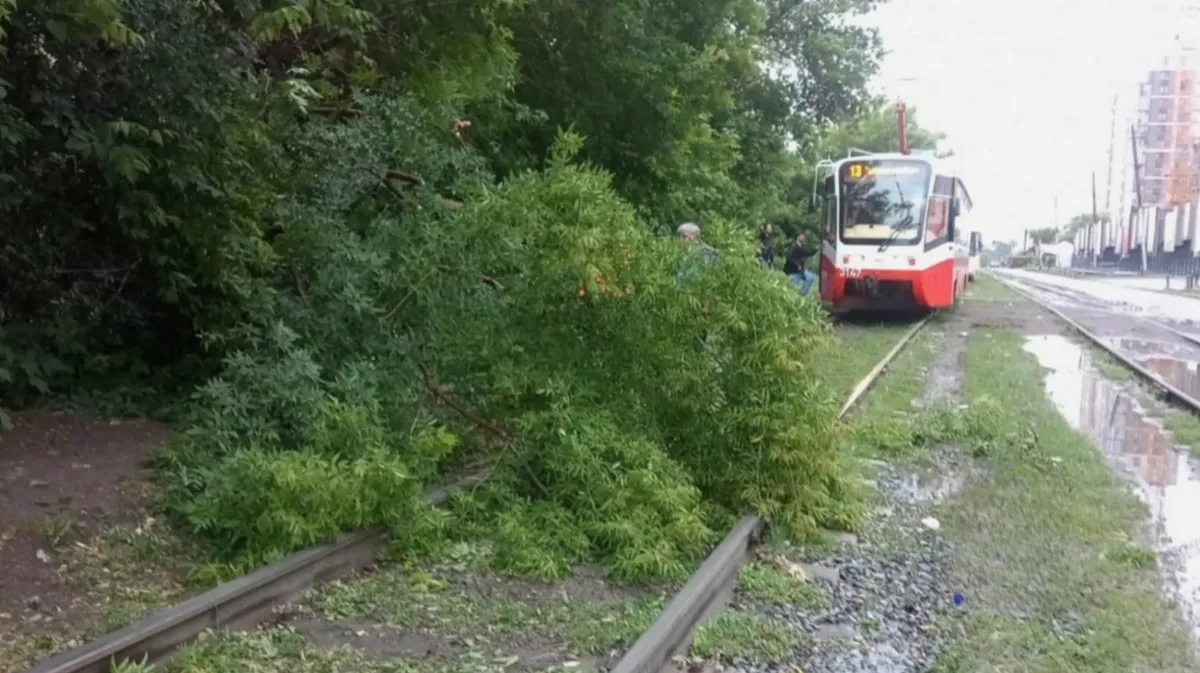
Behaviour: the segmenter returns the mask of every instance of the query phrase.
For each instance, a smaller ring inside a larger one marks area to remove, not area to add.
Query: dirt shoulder
[[[178,595],[178,583],[167,569],[176,543],[148,513],[152,495],[146,459],[170,436],[167,427],[151,421],[96,418],[74,413],[39,410],[15,413],[11,431],[0,434],[0,576],[0,670],[17,670],[52,652],[116,626]]]

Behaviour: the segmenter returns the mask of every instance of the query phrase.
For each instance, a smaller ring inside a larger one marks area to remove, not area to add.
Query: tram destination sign
[[[883,177],[916,176],[922,173],[922,165],[916,162],[868,161],[856,161],[843,164],[841,172],[843,182],[853,182],[861,180]]]

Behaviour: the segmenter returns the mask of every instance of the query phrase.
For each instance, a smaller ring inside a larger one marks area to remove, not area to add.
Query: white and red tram
[[[968,222],[973,203],[961,179],[945,160],[899,152],[848,157],[825,166],[828,172],[819,191],[823,216],[819,286],[821,299],[836,312],[863,310],[915,311],[951,307],[965,293],[969,279],[971,250],[977,246],[977,236],[971,235]]]

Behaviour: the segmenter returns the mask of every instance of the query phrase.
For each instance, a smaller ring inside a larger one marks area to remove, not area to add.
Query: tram
[[[814,185],[813,206],[823,214],[819,284],[821,300],[837,313],[871,310],[915,312],[953,306],[966,291],[971,272],[970,259],[982,244],[982,236],[971,235],[969,216],[973,203],[962,180],[944,159],[910,155],[905,149],[902,135],[901,153],[865,154],[825,163],[823,185]]]

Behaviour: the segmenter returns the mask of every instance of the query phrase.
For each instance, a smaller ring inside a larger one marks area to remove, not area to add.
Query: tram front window
[[[843,163],[840,174],[842,213],[841,239],[846,244],[873,244],[910,245],[919,242],[924,223],[925,209],[931,169],[927,163],[917,160],[866,160]]]

